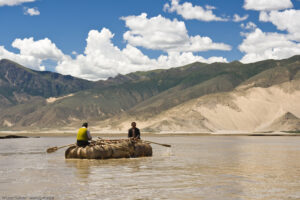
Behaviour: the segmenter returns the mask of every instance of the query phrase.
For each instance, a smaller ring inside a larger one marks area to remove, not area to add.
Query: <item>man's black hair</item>
[[[87,128],[88,127],[88,123],[86,121],[85,124],[84,122],[82,126]]]

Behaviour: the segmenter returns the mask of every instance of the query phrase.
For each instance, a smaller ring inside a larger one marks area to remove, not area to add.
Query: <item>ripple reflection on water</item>
[[[63,138],[37,138],[4,140],[0,141],[0,195],[5,196],[53,196],[58,199],[185,199],[300,199],[300,162],[299,158],[300,150],[300,137],[237,137],[231,136],[223,137],[201,136],[175,136],[171,137],[148,137],[144,139],[172,144],[172,149],[153,145],[154,156],[150,158],[116,159],[110,160],[65,160],[63,150],[50,154],[44,153],[47,148],[51,146],[68,144],[73,142],[74,138],[67,137]]]

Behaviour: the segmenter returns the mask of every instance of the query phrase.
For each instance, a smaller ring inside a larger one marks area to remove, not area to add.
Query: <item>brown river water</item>
[[[147,158],[116,159],[108,160],[64,160],[64,149],[51,154],[44,153],[48,147],[69,144],[75,142],[73,137],[50,137],[0,140],[0,199],[117,199],[209,199],[213,200],[240,199],[281,199],[300,199],[300,137],[279,137],[273,136],[267,137],[249,136],[148,136],[143,139],[164,143],[171,144],[172,148],[153,145],[153,157]]]

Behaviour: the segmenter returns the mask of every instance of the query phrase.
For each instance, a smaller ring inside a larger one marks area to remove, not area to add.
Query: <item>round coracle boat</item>
[[[78,159],[101,159],[120,158],[141,157],[152,156],[152,149],[151,145],[141,140],[120,139],[118,140],[100,140],[96,141],[85,147],[80,147],[75,145],[68,148],[65,152],[65,159],[71,159],[75,158]]]

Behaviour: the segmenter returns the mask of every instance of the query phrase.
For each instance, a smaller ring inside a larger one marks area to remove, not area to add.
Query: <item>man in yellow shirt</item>
[[[88,126],[88,123],[86,122],[84,123],[83,123],[82,127],[78,130],[77,137],[77,146],[81,146],[84,147],[90,144],[89,141],[90,140],[92,140],[92,138],[88,129],[87,130]]]

